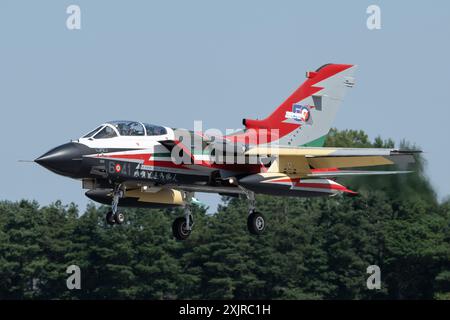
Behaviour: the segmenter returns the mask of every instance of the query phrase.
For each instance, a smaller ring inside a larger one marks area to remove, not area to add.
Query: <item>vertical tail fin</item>
[[[281,145],[300,146],[322,146],[329,131],[339,106],[343,99],[347,88],[354,86],[354,80],[353,76],[356,66],[345,64],[327,64],[312,72],[307,72],[307,80],[286,99],[273,113],[263,120],[254,120],[244,119],[243,123],[247,129],[279,129],[279,140],[269,142]]]

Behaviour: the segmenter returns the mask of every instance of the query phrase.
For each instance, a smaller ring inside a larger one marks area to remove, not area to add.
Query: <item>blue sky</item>
[[[133,119],[175,127],[192,128],[194,120],[203,120],[204,128],[240,128],[242,117],[261,118],[267,115],[303,81],[305,72],[328,62],[359,64],[355,86],[348,94],[335,121],[336,128],[364,129],[372,139],[378,135],[398,141],[404,138],[419,145],[426,152],[427,172],[441,199],[450,195],[449,139],[450,135],[450,109],[448,97],[450,90],[450,1],[438,1],[259,1],[100,1],[70,0],[39,1],[1,0],[0,6],[0,106],[2,123],[0,127],[2,182],[0,189],[0,199],[35,199],[44,205],[59,198],[66,203],[73,201],[83,209],[87,202],[79,182],[58,176],[32,163],[17,163],[18,159],[33,159],[55,146],[80,136],[102,122],[113,119]],[[66,9],[71,3],[81,7],[81,30],[71,31],[66,28]],[[368,30],[366,26],[366,9],[371,3],[381,7],[381,30]],[[201,200],[211,205],[217,202],[218,196],[199,196]]]

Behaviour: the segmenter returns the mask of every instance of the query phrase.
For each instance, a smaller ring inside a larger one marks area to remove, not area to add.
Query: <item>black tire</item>
[[[110,225],[114,225],[116,223],[115,220],[114,216],[112,212],[113,211],[109,211],[106,215],[106,223]]]
[[[186,229],[186,220],[184,217],[180,217],[176,219],[175,219],[172,226],[172,229],[174,237],[178,240],[185,240],[190,236],[191,232],[191,230]]]
[[[259,235],[263,233],[265,229],[266,225],[264,216],[260,213],[256,212],[252,212],[254,213],[249,214],[247,221],[247,226],[250,233],[255,235]]]
[[[115,223],[121,225],[119,224],[123,224],[125,220],[125,215],[121,212],[119,211],[118,210],[114,216],[114,221]]]

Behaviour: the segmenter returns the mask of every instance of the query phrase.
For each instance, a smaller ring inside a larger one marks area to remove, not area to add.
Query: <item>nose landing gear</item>
[[[111,225],[124,223],[125,219],[125,214],[119,211],[118,210],[118,206],[120,198],[122,198],[124,193],[123,189],[122,189],[121,185],[119,185],[114,188],[113,193],[113,197],[111,209],[106,215],[106,222]]]

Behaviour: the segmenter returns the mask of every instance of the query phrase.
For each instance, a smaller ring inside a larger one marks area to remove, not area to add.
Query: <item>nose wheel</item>
[[[113,195],[113,197],[111,209],[106,215],[106,221],[108,225],[120,224],[124,223],[125,219],[125,217],[124,213],[118,210],[119,199],[123,197],[123,191],[120,185],[119,185],[114,188]]]

